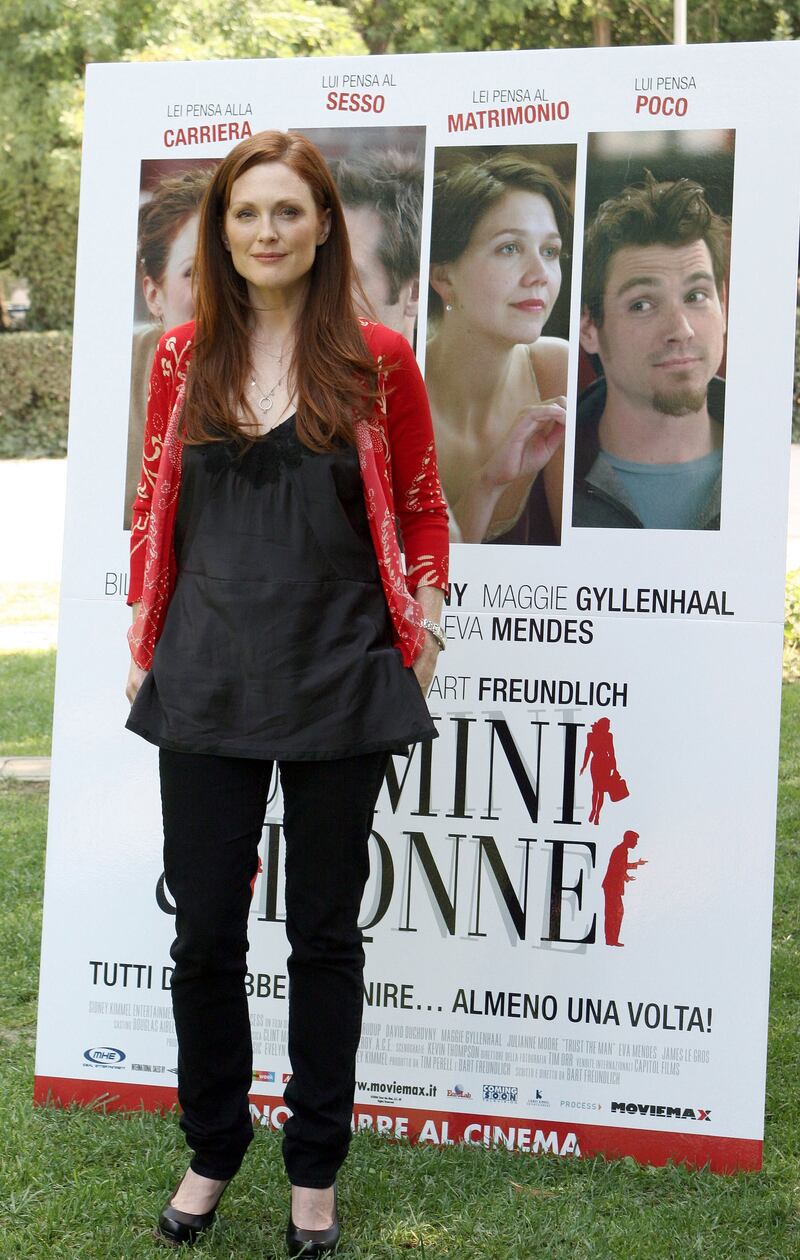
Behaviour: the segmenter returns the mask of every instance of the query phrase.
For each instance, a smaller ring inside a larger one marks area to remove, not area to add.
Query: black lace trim
[[[258,488],[266,484],[277,482],[283,469],[299,467],[308,451],[297,436],[294,415],[242,448],[236,441],[212,443],[204,449],[204,459],[208,470],[213,474],[222,474],[229,471]]]

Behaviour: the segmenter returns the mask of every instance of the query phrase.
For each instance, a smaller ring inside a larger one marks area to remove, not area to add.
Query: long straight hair
[[[311,449],[325,450],[340,442],[353,442],[353,421],[370,410],[376,395],[377,365],[367,349],[355,311],[352,294],[353,266],[341,201],[327,165],[318,149],[299,132],[261,131],[238,144],[217,166],[201,208],[194,278],[196,330],[180,433],[189,444],[234,439],[245,445],[251,440],[241,427],[239,416],[248,414],[250,302],[246,281],[235,269],[223,242],[224,220],[235,181],[249,169],[262,163],[282,162],[307,184],[319,211],[330,211],[330,230],[326,241],[319,246],[311,269],[306,297],[298,317],[295,345],[287,377],[290,391],[296,395],[296,422],[299,439]]]

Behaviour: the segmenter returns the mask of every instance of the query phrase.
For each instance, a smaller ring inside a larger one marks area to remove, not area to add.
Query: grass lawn
[[[551,1260],[787,1260],[800,1256],[800,1088],[797,1077],[800,995],[797,911],[800,841],[800,683],[784,689],[770,1049],[764,1172],[727,1177],[677,1168],[642,1169],[630,1161],[571,1161],[462,1148],[410,1148],[367,1136],[356,1137],[342,1181],[340,1202],[345,1231],[341,1260],[370,1260],[406,1256]],[[46,785],[0,785],[0,1257],[72,1260],[134,1260],[166,1254],[151,1236],[153,1218],[185,1166],[183,1140],[173,1121],[142,1113],[128,1115],[34,1109],[31,1103],[36,982],[47,798]],[[282,1256],[287,1199],[278,1137],[260,1132],[243,1171],[225,1199],[219,1224],[196,1253],[211,1260],[265,1260]],[[49,752],[49,698],[52,693],[52,653],[0,655],[3,714],[0,720],[0,755],[21,751],[33,755]]]
[[[41,650],[54,648],[56,641],[60,584],[56,582],[17,583],[0,581],[0,654],[19,653],[30,656],[32,649]]]
[[[60,584],[56,582],[21,583],[0,582],[0,622],[3,626],[12,625],[26,625],[57,620]]]
[[[0,653],[0,756],[49,756],[55,668],[55,650],[39,652]]]

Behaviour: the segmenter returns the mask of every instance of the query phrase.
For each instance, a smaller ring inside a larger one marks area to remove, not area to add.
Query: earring
[[[452,303],[448,302],[445,305],[445,311],[449,313],[453,311],[454,307]]]

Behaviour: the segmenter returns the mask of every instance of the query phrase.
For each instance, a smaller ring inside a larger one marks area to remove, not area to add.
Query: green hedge
[[[44,332],[14,332],[0,335],[0,458],[33,458],[60,457],[66,454],[72,342],[71,333],[63,331]]]
[[[66,454],[66,446],[72,338],[67,331],[35,333],[21,332],[0,335],[0,458],[29,458],[58,457]],[[792,433],[792,440],[800,443],[800,307],[796,335],[795,382]]]
[[[785,604],[783,671],[785,679],[795,681],[800,679],[800,569],[787,574]]]

